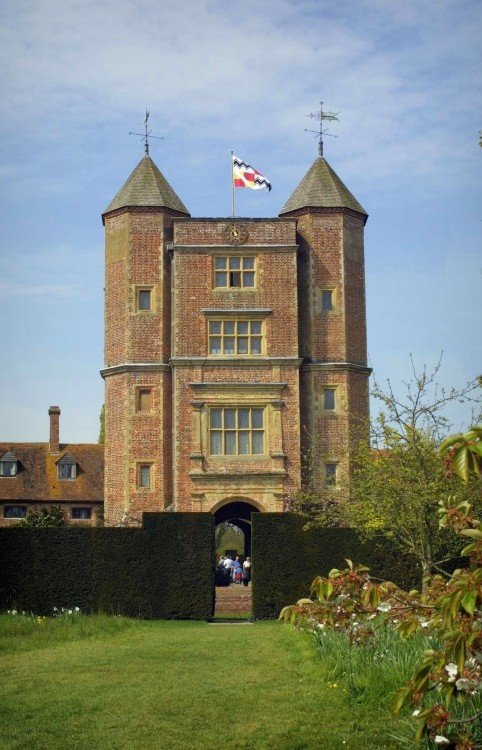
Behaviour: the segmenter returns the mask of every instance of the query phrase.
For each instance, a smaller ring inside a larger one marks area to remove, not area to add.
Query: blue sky
[[[481,262],[482,210],[480,179],[482,150],[477,144],[481,118],[481,53],[482,5],[477,1],[367,0],[258,0],[179,0],[5,0],[1,17],[0,57],[2,66],[0,190],[4,219],[0,242],[0,311],[2,323],[0,429],[2,441],[42,441],[48,438],[48,405],[61,405],[61,440],[73,442],[95,442],[104,385],[98,373],[103,363],[103,230],[100,215],[143,155],[142,145],[127,132],[142,129],[143,111],[149,107],[153,131],[166,139],[153,142],[150,153],[193,216],[227,216],[230,211],[230,149],[272,180],[272,192],[237,190],[238,214],[248,216],[275,216],[316,156],[316,143],[303,129],[314,124],[305,118],[323,100],[327,109],[342,112],[324,146],[328,161],[369,213],[366,244],[369,355],[379,381],[390,377],[397,389],[410,375],[410,352],[418,365],[434,364],[443,349],[442,383],[457,386],[481,373]],[[457,429],[469,420],[468,410],[459,405],[450,414]]]

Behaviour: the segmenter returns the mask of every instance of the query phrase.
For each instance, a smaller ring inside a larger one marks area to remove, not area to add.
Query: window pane
[[[222,409],[211,409],[210,414],[210,424],[211,428],[222,428]]]
[[[140,467],[140,486],[143,488],[150,488],[151,467],[146,465]]]
[[[236,428],[236,409],[224,409],[224,425],[225,429],[230,428]]]
[[[252,436],[252,454],[263,454],[263,431],[253,431]]]
[[[221,256],[216,256],[215,259],[215,269],[226,269],[227,263],[227,257]]]
[[[249,288],[255,287],[254,286],[254,272],[248,271],[250,272],[244,272],[243,275],[243,286]]]
[[[323,393],[324,401],[324,410],[335,410],[335,389],[324,389]]]
[[[263,426],[263,409],[252,409],[251,411],[252,423],[252,427],[255,428],[262,428]]]
[[[243,260],[243,269],[254,269],[254,258],[252,257],[244,257]]]
[[[236,431],[226,431],[225,434],[225,455],[234,455],[236,452]]]
[[[87,520],[91,518],[91,508],[72,508],[72,518],[79,520],[77,519]]]
[[[322,311],[331,311],[333,308],[333,290],[322,290]]]
[[[251,321],[251,334],[261,334],[261,322],[259,321]]]
[[[216,287],[227,287],[227,273],[225,272],[216,272],[215,275],[215,283]]]
[[[251,354],[262,354],[261,338],[257,337],[253,337],[251,340]]]
[[[248,338],[246,337],[239,337],[238,340],[238,349],[237,353],[240,354],[247,354],[248,352]]]
[[[240,258],[229,257],[229,269],[232,270],[239,270],[240,268]]]
[[[212,334],[221,334],[221,328],[222,324],[221,321],[210,321],[209,326],[209,332]]]
[[[151,290],[139,290],[138,297],[138,306],[139,310],[147,311],[151,309]]]
[[[4,512],[4,518],[25,518],[27,510],[26,506],[6,506]]]
[[[326,483],[330,485],[336,484],[337,464],[333,463],[325,464],[325,469]]]
[[[58,477],[61,479],[68,479],[75,478],[75,464],[67,463],[58,464]]]
[[[241,285],[241,273],[239,272],[231,272],[230,275],[230,286],[233,287],[240,287]]]
[[[211,337],[210,340],[210,353],[213,354],[222,354],[221,339],[220,337]]]
[[[222,432],[218,431],[212,431],[210,435],[210,453],[213,455],[222,455]]]
[[[249,454],[249,432],[241,431],[238,434],[239,439],[238,440],[238,451],[240,455],[245,455]]]
[[[246,409],[242,408],[238,410],[238,427],[241,428],[249,428],[249,409]]]
[[[248,333],[249,323],[248,321],[238,321],[237,326],[237,333],[240,334],[246,334]]]
[[[227,354],[234,354],[235,352],[235,347],[234,343],[235,341],[234,337],[226,337],[224,340],[224,353]]]
[[[225,321],[224,324],[224,334],[234,334],[235,332],[235,323],[232,321]]]

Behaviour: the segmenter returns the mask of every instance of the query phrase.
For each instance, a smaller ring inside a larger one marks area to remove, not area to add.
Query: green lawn
[[[233,625],[181,622],[131,621],[120,618],[71,617],[72,622],[51,621],[13,625],[12,615],[0,617],[0,748],[51,749],[60,748],[81,749],[159,748],[163,750],[342,750],[389,750],[397,746],[389,739],[390,719],[385,709],[350,706],[345,686],[341,681],[336,688],[324,672],[311,637],[275,622]]]

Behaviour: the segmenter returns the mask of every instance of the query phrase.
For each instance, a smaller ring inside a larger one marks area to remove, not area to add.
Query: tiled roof
[[[0,443],[0,456],[7,451],[11,451],[20,464],[17,475],[13,477],[0,477],[0,501],[22,501],[33,500],[59,502],[103,501],[104,487],[104,446],[96,444],[61,444],[59,454],[50,454],[48,443]],[[77,462],[77,477],[71,480],[59,480],[57,474],[57,463],[67,451]]]
[[[280,212],[280,216],[304,208],[347,208],[367,216],[366,212],[324,158],[319,156],[298,185]]]
[[[124,207],[163,207],[174,210],[189,216],[189,212],[153,161],[149,156],[145,156],[139,163],[106,209],[105,214]]]

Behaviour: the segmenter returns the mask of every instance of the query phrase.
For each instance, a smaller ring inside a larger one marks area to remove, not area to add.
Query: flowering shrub
[[[284,608],[279,618],[313,631],[329,628],[346,634],[351,645],[366,643],[372,637],[380,623],[394,627],[405,639],[420,631],[432,632],[441,645],[424,651],[421,662],[410,679],[393,694],[392,709],[396,715],[405,705],[411,704],[413,717],[417,724],[415,745],[426,736],[435,746],[453,750],[475,750],[482,747],[482,527],[468,502],[458,503],[452,496],[439,504],[440,525],[451,529],[471,542],[460,552],[469,558],[469,568],[455,570],[448,580],[441,575],[427,576],[422,594],[415,590],[406,592],[389,582],[375,582],[369,577],[367,568],[348,561],[348,568],[344,570],[333,569],[327,577],[317,577],[311,585],[310,597]],[[448,439],[441,447],[447,453],[448,469],[467,482],[471,473],[480,476],[482,459],[482,426],[477,426],[468,433]]]

